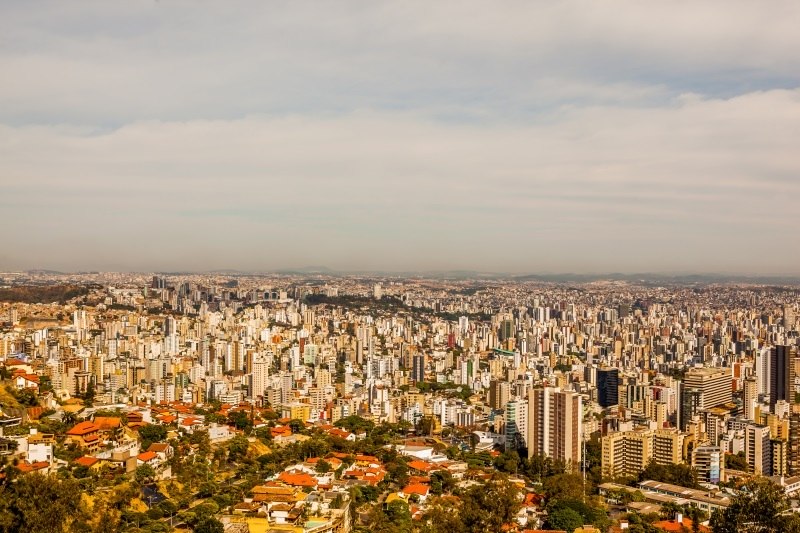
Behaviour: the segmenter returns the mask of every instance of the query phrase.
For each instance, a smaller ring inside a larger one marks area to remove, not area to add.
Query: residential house
[[[67,439],[71,442],[87,449],[91,452],[99,449],[101,445],[100,433],[100,428],[92,422],[88,421],[84,421],[77,424],[67,432]]]

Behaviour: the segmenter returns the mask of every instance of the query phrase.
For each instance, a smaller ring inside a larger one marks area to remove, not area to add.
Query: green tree
[[[746,472],[748,471],[749,466],[743,452],[738,453],[740,454],[725,454],[725,468],[735,470]]]
[[[714,511],[710,521],[710,525],[714,533],[749,533],[796,532],[800,531],[800,519],[793,513],[784,514],[789,508],[789,503],[784,492],[768,479],[761,478],[752,480],[742,487],[738,495],[734,498],[726,509]]]
[[[401,531],[407,531],[411,529],[411,515],[408,504],[401,500],[395,500],[387,505],[386,512],[387,517],[395,526],[399,527]]]
[[[652,460],[648,465],[639,475],[639,481],[651,480],[678,485],[689,488],[699,488],[697,475],[697,471],[689,465],[681,464],[668,464],[664,465],[658,464]]]
[[[96,393],[95,388],[93,381],[89,381],[86,390],[83,395],[84,400],[86,405],[90,406],[93,404]]]
[[[547,518],[546,524],[546,528],[552,530],[562,530],[570,533],[583,525],[583,517],[577,512],[570,508],[560,508],[550,513]]]
[[[302,421],[297,419],[293,419],[288,422],[288,425],[293,433],[301,433],[305,428],[305,423]]]
[[[660,514],[663,519],[668,520],[674,519],[677,513],[682,512],[682,506],[670,501],[661,504]]]
[[[138,432],[142,443],[142,448],[146,450],[153,443],[165,440],[167,435],[167,430],[164,426],[155,424],[147,424],[140,427]]]
[[[200,498],[206,498],[210,497],[215,494],[218,489],[217,484],[212,481],[207,481],[202,483],[201,483],[198,489],[197,496]]]
[[[355,415],[350,415],[350,416],[340,419],[334,424],[337,426],[353,433],[370,432],[375,427],[375,423]]]
[[[513,520],[520,505],[517,488],[505,479],[498,478],[488,481],[483,485],[470,488],[461,497],[462,503],[459,515],[466,531],[501,531],[503,525]]]
[[[233,412],[228,415],[228,423],[232,425],[239,430],[243,430],[247,432],[252,428],[252,423],[250,417],[248,413],[242,410],[238,410]]]
[[[156,477],[156,473],[152,466],[148,464],[144,464],[136,468],[135,473],[135,477],[136,481],[142,484],[152,481]]]
[[[330,463],[329,463],[323,459],[320,459],[317,463],[315,468],[316,472],[321,474],[325,474],[331,471],[331,467]]]
[[[228,444],[228,457],[231,462],[239,461],[245,457],[249,448],[249,442],[247,438],[241,435],[237,435],[230,440]]]
[[[193,529],[194,533],[224,533],[224,527],[222,523],[218,520],[212,517],[207,517],[201,519],[195,526]]]
[[[31,473],[19,477],[15,482],[8,485],[0,494],[0,531],[26,533],[49,532],[56,533],[74,530],[73,524],[81,523],[85,513],[81,503],[81,491],[76,481],[69,479],[61,479],[36,473]]]
[[[578,500],[582,499],[584,495],[583,488],[583,479],[580,475],[563,473],[554,475],[545,479],[543,483],[543,489],[548,500]]]
[[[583,524],[593,524],[603,531],[607,529],[610,524],[605,508],[591,505],[592,499],[587,501],[575,499],[566,499],[564,500],[549,500],[547,507],[548,513],[557,513],[565,509],[569,509],[576,512],[581,518]]]
[[[453,490],[455,486],[455,481],[451,473],[445,470],[437,471],[431,474],[431,493],[435,495],[440,495]]]

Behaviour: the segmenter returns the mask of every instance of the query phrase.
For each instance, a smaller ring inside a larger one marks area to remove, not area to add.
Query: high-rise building
[[[501,342],[514,337],[514,321],[510,319],[506,319],[501,321],[499,331],[499,339]]]
[[[759,396],[766,396],[770,394],[770,358],[771,349],[764,347],[757,351],[754,371],[756,376],[757,384],[757,392]]]
[[[653,460],[658,464],[666,465],[669,464],[677,464],[683,462],[683,454],[684,442],[686,435],[675,428],[666,428],[653,431],[653,447],[652,445]]]
[[[732,401],[732,380],[730,368],[690,368],[685,375],[684,384],[687,389],[695,389],[700,391],[699,405],[699,409],[707,409],[718,406],[723,405]]]
[[[752,473],[756,475],[768,476],[772,475],[772,452],[771,448],[769,427],[763,425],[752,423],[745,426],[745,456],[750,467]]]
[[[699,389],[688,388],[684,382],[680,387],[680,399],[679,422],[679,427],[682,431],[686,431],[688,425],[692,420],[694,416],[699,414],[702,394]]]
[[[648,465],[652,458],[652,448],[653,444],[652,431],[642,429],[640,430],[612,433],[602,438],[601,443],[602,452],[601,459],[601,468],[604,477],[628,476],[636,476]]]
[[[746,378],[743,382],[743,409],[745,418],[749,420],[755,420],[755,407],[758,400],[757,385],[756,379],[751,377],[752,378]]]
[[[770,392],[770,407],[774,408],[775,404],[780,400],[784,400],[791,403],[795,401],[794,386],[795,368],[797,353],[795,346],[775,345],[770,352],[769,384]]]
[[[412,370],[411,379],[416,382],[420,382],[424,381],[425,377],[425,356],[422,354],[414,354],[412,361]]]
[[[528,456],[541,455],[570,464],[576,469],[582,462],[582,397],[574,392],[548,387],[546,388],[529,388],[528,403],[529,412],[528,419]]]
[[[253,357],[251,376],[250,397],[254,399],[265,396],[265,392],[269,384],[269,364],[265,355],[258,354]]]
[[[507,402],[505,409],[505,430],[506,448],[511,449],[524,448],[530,443],[526,438],[529,426],[528,404],[525,400],[518,399]]]
[[[601,407],[605,408],[617,405],[619,402],[619,370],[615,368],[599,368],[597,371],[597,390],[598,402]]]
[[[789,436],[787,456],[787,468],[789,475],[795,476],[800,474],[800,404],[793,404],[790,406],[789,421]]]
[[[497,410],[502,409],[509,402],[511,388],[509,382],[502,380],[493,380],[490,382],[489,393],[489,403],[491,408]]]
[[[796,324],[796,316],[793,307],[789,305],[784,306],[783,313],[783,325],[786,330],[792,330]]]
[[[696,469],[699,480],[708,483],[717,484],[722,479],[724,471],[724,465],[723,454],[720,447],[714,446],[699,446],[693,451],[692,458],[692,466]]]
[[[641,428],[636,430],[611,433],[601,439],[602,457],[602,470],[604,476],[636,476],[652,461],[662,465],[683,463],[683,452],[686,435],[674,428],[657,430]]]
[[[771,475],[776,476],[788,476],[788,441],[784,439],[773,439],[770,441],[771,455]]]

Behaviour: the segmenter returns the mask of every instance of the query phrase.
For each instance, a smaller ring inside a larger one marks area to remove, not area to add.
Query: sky
[[[130,1],[122,2],[0,2],[0,269],[155,271],[232,269],[262,271],[320,265],[339,270],[472,270],[518,273],[672,272],[800,275],[800,1],[783,1],[470,1]]]

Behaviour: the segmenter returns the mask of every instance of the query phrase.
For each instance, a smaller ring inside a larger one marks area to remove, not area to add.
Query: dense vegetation
[[[4,288],[0,288],[0,301],[9,302],[34,303],[50,303],[55,302],[64,303],[74,298],[87,295],[89,292],[89,288],[85,286],[73,285],[52,285],[48,286],[23,286]]]

